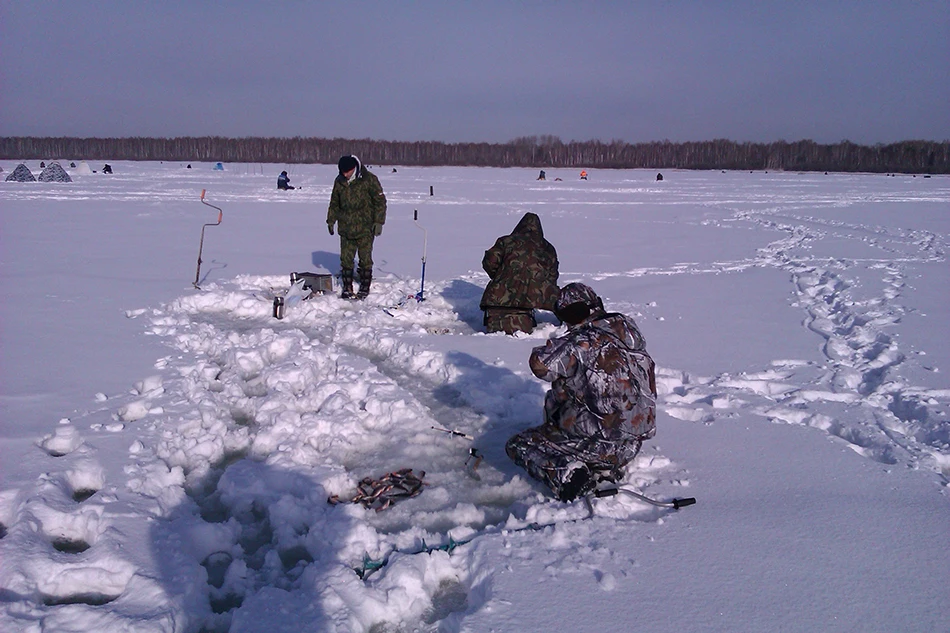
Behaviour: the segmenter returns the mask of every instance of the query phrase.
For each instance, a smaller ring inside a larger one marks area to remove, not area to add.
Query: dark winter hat
[[[342,174],[347,172],[358,167],[358,160],[353,156],[351,155],[341,156],[338,163],[339,171]]]
[[[562,321],[574,325],[582,322],[594,312],[603,310],[603,302],[590,287],[584,284],[575,282],[562,287],[555,305],[555,315]]]

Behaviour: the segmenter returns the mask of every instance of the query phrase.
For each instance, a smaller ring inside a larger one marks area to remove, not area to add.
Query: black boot
[[[342,289],[341,298],[346,299],[350,299],[354,298],[353,285],[354,277],[353,268],[348,269],[344,268],[341,271],[341,281]]]
[[[370,292],[370,288],[372,279],[372,269],[363,269],[358,269],[360,287],[357,294],[357,299],[365,299]]]
[[[565,502],[570,502],[581,496],[585,495],[596,487],[596,481],[592,478],[591,473],[586,465],[580,465],[575,467],[570,474],[569,478],[564,482],[557,494],[558,499]]]

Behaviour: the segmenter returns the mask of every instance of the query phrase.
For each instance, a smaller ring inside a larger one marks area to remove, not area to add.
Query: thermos
[[[285,305],[283,297],[278,296],[274,298],[273,307],[273,316],[278,319],[283,319],[284,315],[284,311]]]

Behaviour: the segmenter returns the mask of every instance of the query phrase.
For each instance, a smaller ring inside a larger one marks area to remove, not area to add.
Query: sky
[[[505,142],[518,137],[548,135],[566,140],[697,141],[719,138],[758,142],[810,139],[827,144],[847,140],[863,144],[950,139],[950,4],[942,0],[913,2],[537,2],[258,2],[2,2],[0,10],[0,134],[7,136],[231,136],[358,138],[406,141]]]
[[[929,633],[950,631],[950,387],[950,301],[950,176],[675,170],[591,170],[587,181],[572,170],[551,169],[543,182],[534,169],[407,167],[377,172],[388,199],[387,221],[374,246],[373,289],[365,301],[342,300],[338,292],[287,303],[284,319],[273,318],[272,298],[288,290],[291,271],[338,270],[340,241],[322,226],[336,165],[288,165],[295,191],[276,191],[277,165],[230,164],[111,161],[113,175],[63,162],[73,182],[0,182],[0,632],[9,633],[132,631],[139,633],[432,633],[649,631],[653,633]],[[674,512],[625,495],[559,503],[505,454],[507,438],[541,422],[547,388],[528,368],[530,350],[566,333],[553,314],[539,309],[532,334],[486,334],[478,304],[489,278],[480,265],[484,251],[528,212],[537,213],[558,256],[559,286],[581,280],[602,296],[606,308],[634,318],[657,365],[657,430],[622,478],[624,488],[662,501],[693,496],[697,503]],[[351,499],[360,480],[404,468],[425,471],[422,493],[378,513],[356,504],[328,505],[328,495]],[[426,255],[424,302],[407,299],[422,288],[420,255]],[[18,161],[0,160],[6,175]]]

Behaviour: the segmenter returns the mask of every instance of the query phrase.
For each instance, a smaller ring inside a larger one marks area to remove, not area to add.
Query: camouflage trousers
[[[375,236],[371,233],[368,235],[353,239],[340,236],[340,261],[342,270],[352,270],[357,253],[359,258],[358,263],[359,268],[365,270],[369,270],[373,268],[372,252]]]
[[[505,309],[500,308],[486,308],[483,321],[488,333],[499,332],[503,331],[510,335],[517,331],[521,331],[527,333],[531,333],[537,324],[533,314],[533,310]]]
[[[636,439],[613,441],[600,437],[572,437],[553,424],[545,424],[526,430],[510,438],[506,444],[506,453],[518,465],[526,470],[531,477],[547,485],[559,499],[562,488],[577,467],[586,466],[588,470],[607,479],[618,481],[623,477],[624,467],[637,456],[642,445],[642,440]],[[591,490],[596,482],[591,481]]]

